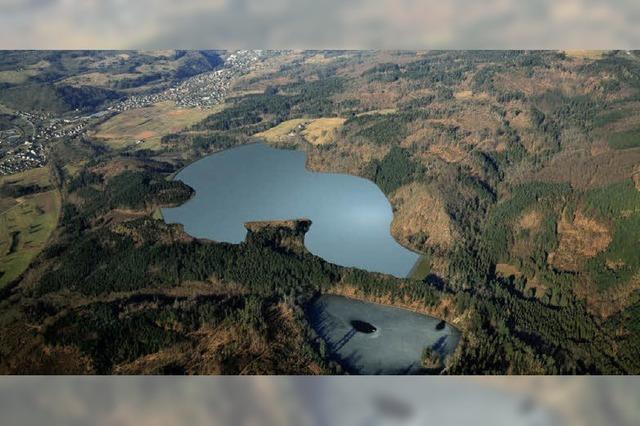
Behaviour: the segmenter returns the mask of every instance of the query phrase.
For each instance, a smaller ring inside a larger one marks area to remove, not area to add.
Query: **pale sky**
[[[307,0],[0,0],[0,49],[29,48],[113,48],[273,48],[536,48],[639,48],[640,41],[640,2],[635,0]]]

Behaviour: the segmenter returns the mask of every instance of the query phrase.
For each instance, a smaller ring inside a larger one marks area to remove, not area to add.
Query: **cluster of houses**
[[[5,175],[44,165],[46,161],[46,153],[45,146],[49,140],[72,137],[84,132],[91,119],[99,116],[147,106],[162,101],[173,101],[179,106],[187,108],[205,108],[223,101],[231,86],[233,79],[260,67],[263,63],[264,53],[260,50],[240,50],[229,55],[226,59],[223,67],[215,71],[199,74],[185,80],[176,86],[155,94],[132,96],[109,107],[105,110],[88,116],[78,116],[70,118],[55,118],[50,113],[40,112],[19,112],[20,117],[32,127],[28,132],[21,128],[10,129],[0,132],[0,175]]]
[[[10,150],[0,161],[0,175],[7,175],[17,173],[29,169],[39,167],[44,165],[46,161],[46,156],[42,144],[35,142],[26,142]]]
[[[22,111],[17,113],[25,125],[21,128],[17,127],[0,132],[0,175],[4,175],[16,173],[32,168],[39,167],[46,163],[46,153],[45,146],[50,140],[68,137],[74,137],[84,131],[91,116],[80,116],[63,119],[53,117],[49,112],[26,112]]]
[[[185,80],[173,87],[158,93],[132,96],[110,107],[109,111],[121,112],[126,110],[140,108],[164,101],[174,101],[179,107],[192,108],[205,108],[222,102],[226,95],[233,79],[239,75],[249,72],[259,67],[264,54],[262,50],[240,50],[228,56],[222,68],[217,70],[196,75]]]

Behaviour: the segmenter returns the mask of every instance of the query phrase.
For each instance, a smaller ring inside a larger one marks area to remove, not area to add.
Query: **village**
[[[206,108],[223,102],[228,93],[234,78],[259,68],[267,55],[261,50],[240,50],[229,55],[220,69],[196,75],[185,80],[172,87],[158,93],[131,96],[91,115],[79,115],[68,117],[54,117],[51,113],[19,111],[17,114],[23,125],[0,131],[0,176],[7,175],[42,166],[47,162],[46,145],[53,140],[75,137],[85,132],[89,126],[106,116],[111,116],[124,111],[141,108],[164,101],[172,101],[180,108]]]
[[[240,50],[228,56],[222,68],[214,71],[200,74],[189,78],[175,86],[158,93],[130,97],[108,108],[109,111],[121,112],[126,110],[140,108],[164,101],[174,101],[177,106],[185,108],[206,108],[222,102],[227,94],[233,79],[240,75],[250,72],[261,66],[261,61],[266,55],[260,50]]]

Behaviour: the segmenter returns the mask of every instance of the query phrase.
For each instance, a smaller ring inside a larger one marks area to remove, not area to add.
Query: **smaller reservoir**
[[[335,295],[323,295],[314,301],[309,309],[310,321],[317,333],[326,341],[329,352],[352,374],[419,374],[424,371],[421,362],[423,351],[428,348],[439,355],[442,360],[453,352],[460,338],[459,331],[438,319],[404,309],[370,303]]]

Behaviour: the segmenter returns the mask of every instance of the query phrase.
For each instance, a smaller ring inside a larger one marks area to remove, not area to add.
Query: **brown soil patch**
[[[532,277],[526,277],[526,283],[524,288],[525,292],[531,289],[535,290],[534,291],[534,297],[540,298],[546,293],[547,287],[540,282],[537,276]],[[497,263],[496,266],[496,272],[500,275],[506,278],[512,277],[519,278],[523,276],[523,273],[515,266],[510,264],[504,263]]]
[[[183,372],[187,374],[232,374],[236,375],[249,374],[323,374],[327,373],[305,351],[306,337],[291,306],[282,302],[267,308],[265,318],[268,329],[264,332],[247,325],[226,325],[214,326],[206,325],[188,334],[189,340],[114,367],[114,374],[169,374],[173,371]],[[243,294],[246,290],[232,284],[212,282],[203,282],[186,283],[187,289],[182,286],[163,293],[180,297],[207,294]],[[139,306],[134,309],[143,309],[147,306]],[[281,363],[284,358],[287,362]]]
[[[174,364],[180,364],[182,359],[181,351],[176,348],[169,348],[158,352],[146,355],[131,362],[125,363],[113,367],[113,374],[123,374],[127,375],[138,374],[138,375],[142,374],[146,375],[153,374],[157,374],[161,372],[168,366]],[[217,370],[213,369],[210,374],[220,373]]]
[[[496,115],[492,113],[488,105],[477,103],[464,103],[464,109],[457,112],[453,118],[439,118],[429,119],[412,123],[408,139],[417,140],[430,137],[436,141],[446,141],[450,143],[454,142],[451,136],[446,135],[440,127],[458,128],[459,134],[465,143],[474,146],[485,140],[486,135],[493,135],[498,127],[500,123]]]
[[[517,129],[520,135],[520,140],[523,146],[527,152],[532,153],[540,152],[548,149],[547,143],[545,139],[538,136],[532,131],[526,130]]]
[[[532,211],[524,213],[520,218],[518,222],[518,226],[522,229],[531,231],[532,230],[538,229],[542,221],[542,216],[537,210],[532,210]]]
[[[364,167],[373,160],[382,160],[389,151],[389,147],[370,143],[338,143],[336,144],[326,145],[324,149],[319,149],[312,146],[307,146],[307,162],[306,166],[310,171],[323,172],[344,173],[361,176]]]
[[[498,87],[508,91],[521,91],[530,96],[535,96],[549,90],[560,90],[565,93],[570,95],[587,92],[581,86],[582,81],[579,75],[569,70],[565,71],[559,71],[555,70],[536,70],[535,75],[528,75],[524,70],[520,70],[498,73],[495,77],[495,85]]]
[[[565,50],[563,51],[568,57],[580,59],[590,59],[594,60],[601,59],[605,51],[599,50],[573,50]]]
[[[172,117],[179,117],[188,114],[188,110],[184,109],[176,109],[178,110],[170,111],[167,114],[167,116]]]
[[[499,153],[505,152],[507,148],[507,144],[503,142],[499,142],[495,147],[495,151]]]
[[[418,151],[426,151],[432,144],[439,143],[445,146],[452,142],[438,134],[436,130],[426,122],[417,124],[413,122],[410,126],[410,130],[408,135],[400,144],[402,147],[407,148],[414,146],[418,148]]]
[[[7,356],[0,357],[0,374],[93,374],[93,367],[91,361],[80,353],[77,348],[65,346],[49,346],[44,343],[42,335],[43,325],[29,324],[25,317],[20,316],[14,323],[4,325],[0,341]]]
[[[220,364],[220,352],[228,346],[238,347],[239,358],[243,362],[239,362],[239,366],[245,363],[249,364],[267,350],[268,346],[264,339],[256,334],[254,330],[243,330],[233,326],[229,329],[213,329],[209,327],[204,327],[193,335],[198,339],[199,343],[196,352],[200,355],[194,358],[188,368],[189,371],[196,371],[200,374],[219,374],[222,372]]]
[[[429,152],[435,155],[444,161],[448,163],[458,163],[462,161],[467,158],[467,152],[458,145],[441,143],[440,143],[429,146]]]
[[[609,288],[604,292],[598,289],[595,283],[585,278],[581,281],[577,281],[574,286],[574,292],[578,298],[584,299],[590,313],[597,315],[605,319],[619,312],[627,307],[632,300],[635,292],[640,289],[640,274],[636,274],[629,282]]]
[[[594,157],[608,153],[612,151],[612,150],[606,142],[602,141],[597,141],[591,146],[590,151],[591,156]]]
[[[153,131],[147,130],[148,131],[143,131],[139,133],[138,132],[135,136],[136,139],[142,140],[153,137],[157,136],[157,133]]]
[[[133,158],[119,158],[97,167],[94,167],[90,170],[96,173],[101,175],[107,180],[126,171],[136,171],[143,170],[145,166],[140,160]]]
[[[390,201],[394,207],[395,214],[391,227],[392,235],[402,244],[417,250],[424,244],[445,249],[451,248],[453,241],[453,235],[450,219],[445,210],[443,201],[432,193],[428,187],[415,182],[398,189],[392,196]],[[422,241],[425,237],[427,241]]]
[[[596,149],[594,154],[591,149],[573,150],[566,150],[557,155],[544,167],[539,171],[523,177],[522,181],[534,180],[559,183],[568,182],[575,188],[586,189],[602,186],[610,183],[628,179],[640,162],[640,150],[625,150],[624,152],[606,149],[600,150]]]
[[[181,108],[171,102],[161,102],[150,106],[128,110],[117,114],[98,126],[92,136],[103,141],[114,148],[124,148],[130,146],[136,146],[136,142],[141,139],[145,140],[145,144],[139,144],[140,148],[161,149],[160,141],[162,136],[182,130],[201,120],[210,114],[222,109],[223,105],[217,105],[209,109]]]
[[[336,95],[335,100],[339,102],[351,99],[358,99],[360,107],[365,110],[370,110],[396,108],[402,93],[406,93],[406,89],[402,87],[405,83],[399,81],[391,83],[386,83],[374,81],[364,84],[358,88],[357,92],[351,92],[347,91]]]
[[[140,74],[130,73],[117,74],[98,72],[91,72],[69,77],[62,81],[61,83],[72,85],[77,87],[91,85],[89,86],[111,87],[118,81],[135,78]]]
[[[480,103],[474,103],[466,105],[464,109],[455,115],[455,122],[463,130],[475,133],[485,131],[493,133],[500,123],[496,115],[491,110],[488,104]]]
[[[473,100],[486,101],[491,99],[490,95],[486,92],[475,92],[471,90],[461,90],[454,93],[454,98],[457,100]]]
[[[607,228],[602,224],[577,212],[574,217],[572,222],[567,222],[563,214],[558,226],[558,232],[560,239],[558,248],[553,252],[549,254],[548,263],[559,270],[570,271],[579,271],[586,260],[595,256],[600,252],[606,249],[611,241],[611,237]]]
[[[527,111],[527,106],[523,103],[515,102],[511,102],[507,111],[507,119],[509,120],[510,126],[520,132],[531,129],[532,125],[531,124],[530,115]]]
[[[234,327],[217,327],[205,326],[189,334],[192,342],[174,346],[162,350],[158,352],[146,355],[131,362],[122,364],[114,367],[114,374],[159,374],[171,366],[178,366],[188,374],[210,375],[229,374],[224,365],[225,352],[232,348],[238,353],[237,360],[240,367],[254,359],[258,358],[267,348],[266,343],[251,330],[241,330]],[[231,373],[239,373],[235,371]]]
[[[471,98],[473,96],[473,92],[470,90],[461,90],[463,91],[456,92],[454,95],[455,98],[460,100],[467,99]]]
[[[346,120],[343,118],[336,117],[332,118],[321,118],[314,120],[306,125],[306,127],[301,133],[308,142],[314,145],[320,145],[333,142],[335,141],[337,132]]]
[[[450,164],[464,164],[470,167],[473,173],[478,173],[478,165],[469,156],[469,146],[474,146],[479,147],[482,143],[483,137],[481,132],[470,132],[466,129],[462,142],[455,141],[441,129],[437,127],[440,125],[453,126],[458,126],[457,122],[453,120],[428,120],[428,121],[412,123],[409,128],[409,135],[399,144],[405,148],[412,148],[415,152],[415,158],[426,164],[433,163],[434,159],[436,158]]]
[[[540,298],[544,295],[547,289],[545,285],[540,282],[537,276],[535,276],[531,278],[527,278],[526,284],[525,287],[525,291],[529,289],[534,289],[535,293],[534,292],[535,297]]]
[[[509,277],[511,276],[518,277],[522,276],[522,274],[517,267],[514,266],[509,264],[503,263],[500,263],[496,264],[496,272],[501,275],[505,277]]]
[[[306,340],[303,331],[298,325],[293,308],[288,304],[280,301],[272,310],[271,314],[272,322],[271,327],[274,334],[274,343],[271,343],[271,352],[269,356],[269,361],[275,365],[281,364],[281,359],[286,358],[289,360],[288,371],[290,373],[310,375],[319,375],[325,372],[315,361],[308,360],[304,355],[299,353],[300,349],[303,348]]]
[[[364,116],[375,115],[385,115],[392,114],[397,112],[397,108],[388,108],[386,109],[381,109],[368,111],[357,114],[358,117]]]

